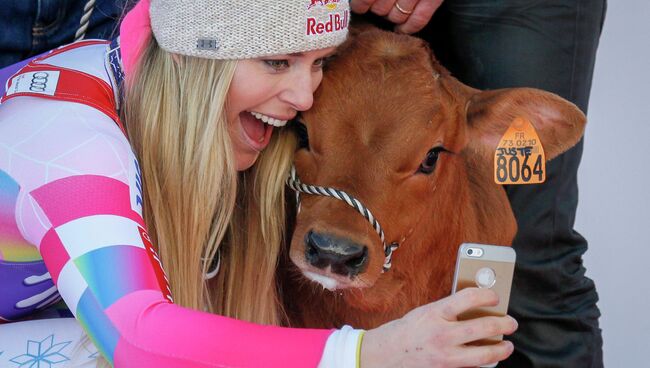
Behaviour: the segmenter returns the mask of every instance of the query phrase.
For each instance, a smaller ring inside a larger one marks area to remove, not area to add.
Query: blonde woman
[[[320,80],[324,61],[346,37],[350,14],[347,1],[208,1],[143,0],[125,18],[119,41],[81,41],[32,60],[9,79],[0,108],[0,289],[0,317],[11,322],[38,314],[49,316],[60,296],[76,320],[68,318],[10,323],[0,326],[0,366],[68,363],[93,365],[94,353],[69,355],[86,333],[106,361],[117,367],[280,367],[471,366],[502,360],[513,351],[509,342],[489,347],[465,347],[466,342],[515,330],[517,324],[509,317],[456,322],[456,315],[469,308],[497,302],[494,292],[470,290],[413,311],[401,319],[365,333],[347,326],[338,331],[280,328],[282,309],[278,301],[274,275],[284,228],[283,187],[294,148],[293,136],[281,128],[300,111],[308,109]]]

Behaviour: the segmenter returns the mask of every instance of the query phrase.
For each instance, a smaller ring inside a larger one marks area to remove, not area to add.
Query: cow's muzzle
[[[326,187],[303,184],[297,176],[295,166],[292,166],[286,182],[288,186],[296,192],[296,196],[297,212],[300,213],[300,193],[324,196],[334,198],[343,201],[353,208],[367,220],[373,228],[379,237],[383,246],[385,257],[382,272],[383,273],[389,270],[392,264],[392,253],[399,247],[399,243],[395,242],[387,244],[383,230],[377,219],[373,215],[369,209],[365,206],[356,198],[350,195],[344,191],[329,187]]]
[[[320,269],[324,269],[330,266],[331,272],[339,275],[351,277],[355,276],[362,272],[366,269],[368,262],[368,247],[356,243],[349,239],[322,233],[315,232],[310,230],[305,236],[305,258],[309,264]]]

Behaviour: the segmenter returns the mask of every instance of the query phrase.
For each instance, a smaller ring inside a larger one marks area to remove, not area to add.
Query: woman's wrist
[[[360,351],[359,368],[394,366],[396,365],[395,359],[399,357],[392,353],[394,346],[398,340],[394,340],[397,331],[395,327],[399,326],[403,321],[399,319],[387,323],[383,325],[365,332],[363,338]]]

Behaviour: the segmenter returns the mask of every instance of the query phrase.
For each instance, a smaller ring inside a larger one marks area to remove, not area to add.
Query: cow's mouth
[[[301,269],[304,276],[308,279],[320,285],[325,289],[332,291],[353,288],[358,288],[362,287],[353,277],[349,277],[339,276],[334,274],[330,272],[326,269],[324,273],[322,272],[313,272],[309,270]]]
[[[304,253],[300,252],[291,252],[290,258],[304,278],[318,285],[324,289],[331,291],[341,291],[347,289],[358,289],[367,288],[373,285],[372,277],[366,273],[355,275],[343,275],[333,272],[332,267],[328,266],[324,268],[318,268],[308,263],[305,258]]]

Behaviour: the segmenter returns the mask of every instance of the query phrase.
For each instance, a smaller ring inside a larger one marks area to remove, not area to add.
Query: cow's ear
[[[478,91],[469,97],[466,108],[466,114],[469,127],[469,140],[468,145],[474,149],[493,155],[500,140],[510,125],[517,116],[529,120],[533,125],[542,143],[548,161],[575,145],[582,136],[586,122],[585,115],[573,104],[554,94],[531,88],[512,88],[489,91]]]

